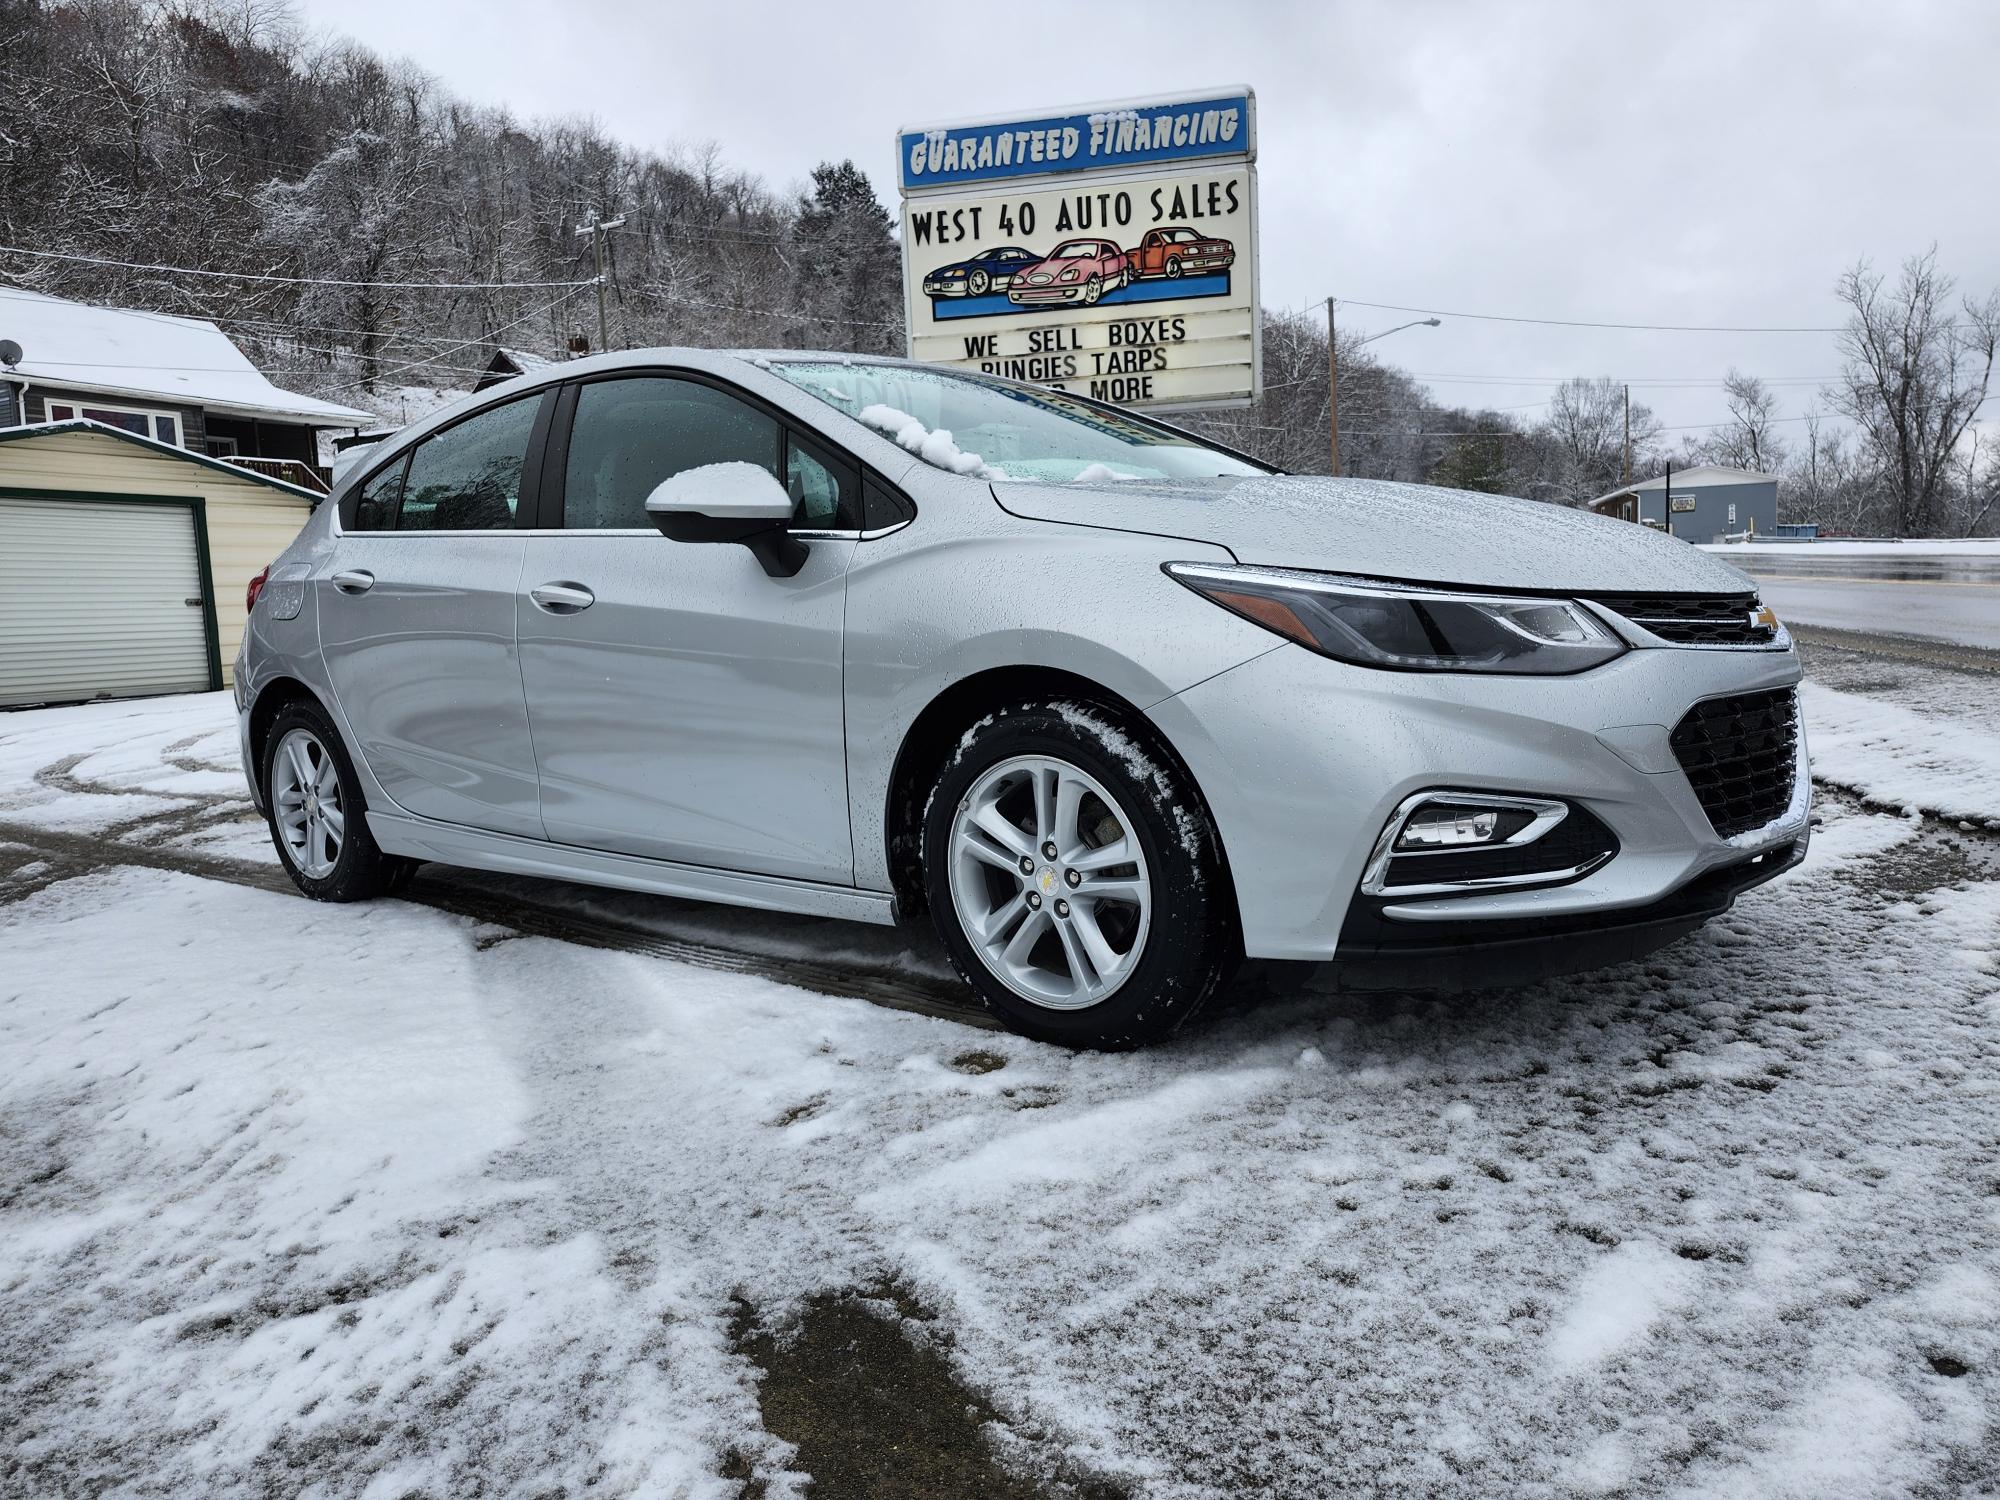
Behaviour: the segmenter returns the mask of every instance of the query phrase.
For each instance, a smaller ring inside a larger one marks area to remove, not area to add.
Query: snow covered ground
[[[1809,862],[1698,935],[1640,965],[1499,997],[1243,1000],[1171,1046],[1133,1057],[1074,1056],[997,1033],[634,949],[567,943],[413,900],[328,908],[289,895],[242,800],[226,700],[211,696],[0,717],[0,1493],[761,1496],[862,1494],[1943,1496],[1995,1493],[2000,1476],[2000,863],[1993,840],[1828,798]],[[1943,737],[1868,719],[1865,693],[1814,688],[1805,700],[1817,752],[1929,784]],[[855,1458],[842,1431],[870,1433],[876,1388],[905,1393],[920,1434],[963,1430],[992,1467],[984,1480],[925,1478],[944,1457],[904,1434]],[[735,914],[732,943],[819,951],[840,928]],[[922,944],[857,936],[855,951],[929,974]],[[829,1306],[859,1308],[884,1337],[817,1337]],[[841,1463],[871,1463],[881,1478],[840,1488]],[[866,1371],[809,1365],[823,1344]]]
[[[1922,709],[1809,681],[1802,685],[1801,698],[1815,774],[1822,780],[1858,794],[1871,803],[1977,823],[2000,832],[2000,722],[2000,681],[1989,686],[1975,680],[1970,689],[1977,699],[1956,716],[1938,712],[1933,702]]]

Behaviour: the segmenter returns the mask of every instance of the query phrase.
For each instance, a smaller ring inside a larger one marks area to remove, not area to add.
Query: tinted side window
[[[412,453],[396,529],[405,531],[506,529],[512,527],[519,502],[525,457],[542,396],[537,395],[510,402],[472,417],[420,443]]]
[[[352,520],[347,529],[358,531],[377,531],[393,529],[407,466],[407,455],[368,479],[359,492],[352,511]]]
[[[914,518],[914,509],[906,499],[871,474],[864,485],[865,505],[864,529],[874,531],[901,524]]]
[[[851,466],[788,434],[786,485],[794,504],[794,525],[814,529],[855,529],[860,525],[856,473]]]
[[[637,377],[586,383],[578,391],[565,475],[564,524],[570,529],[651,528],[644,511],[645,500],[660,483],[685,470],[722,462],[749,462],[779,477],[781,430],[777,421],[725,392],[695,382],[666,377]]]

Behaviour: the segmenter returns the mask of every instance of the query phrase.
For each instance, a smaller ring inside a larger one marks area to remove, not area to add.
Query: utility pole
[[[609,346],[606,290],[605,233],[625,225],[625,216],[606,221],[601,219],[597,210],[593,207],[587,211],[586,223],[576,227],[575,234],[578,238],[588,235],[593,236],[596,267],[596,292],[600,353],[608,351]]]
[[[1326,301],[1329,354],[1329,411],[1330,473],[1337,477],[1340,472],[1338,413],[1338,362],[1335,317],[1335,300],[1329,296]]]
[[[1623,484],[1630,485],[1632,478],[1632,461],[1629,384],[1623,388],[1624,395]]]
[[[1666,465],[1666,469],[1663,493],[1663,515],[1665,534],[1670,537],[1673,535],[1672,506],[1672,492],[1671,488],[1673,468],[1670,458]]]

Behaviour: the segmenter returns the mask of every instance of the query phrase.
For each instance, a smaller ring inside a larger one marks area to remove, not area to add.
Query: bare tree
[[[1552,450],[1557,470],[1548,476],[1562,498],[1575,505],[1618,483],[1623,472],[1624,390],[1612,380],[1574,377],[1558,385],[1541,429]],[[1631,426],[1636,475],[1639,466],[1638,453],[1655,443],[1662,428],[1650,410],[1641,404],[1631,407]]]
[[[1754,472],[1776,473],[1782,466],[1788,449],[1773,428],[1779,419],[1777,398],[1760,379],[1731,368],[1724,380],[1725,403],[1731,420],[1712,435],[1706,447],[1707,461]]]
[[[1937,268],[1936,246],[1906,261],[1892,290],[1864,259],[1840,278],[1835,290],[1850,312],[1839,342],[1845,361],[1842,384],[1829,394],[1835,408],[1854,422],[1879,465],[1891,505],[1890,524],[1895,535],[1933,534],[1945,520],[1953,481],[1952,458],[1988,392],[1996,353],[2000,351],[2000,289],[1979,300],[1966,296],[1954,311],[1949,305],[1955,282]]]
[[[1961,513],[1955,518],[1954,529],[1963,537],[1975,536],[2000,503],[2000,451],[1984,443],[1980,429],[1973,428],[1956,459],[1960,489]],[[1981,465],[1982,447],[1986,461]]]

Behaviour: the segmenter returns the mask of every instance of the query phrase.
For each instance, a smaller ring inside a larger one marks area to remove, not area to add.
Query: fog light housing
[[[1596,818],[1560,800],[1472,792],[1436,791],[1416,794],[1398,806],[1375,843],[1361,883],[1363,894],[1404,896],[1469,892],[1503,886],[1554,883],[1574,879],[1612,857],[1617,841]],[[1544,842],[1545,836],[1567,823],[1563,837]]]

